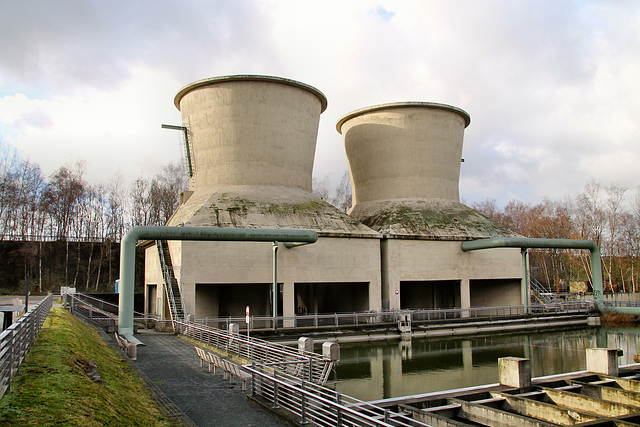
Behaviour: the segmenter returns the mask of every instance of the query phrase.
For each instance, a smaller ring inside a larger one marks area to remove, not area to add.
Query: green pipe
[[[139,226],[129,229],[124,235],[121,241],[120,268],[118,330],[121,335],[133,337],[133,314],[136,246],[139,240],[177,240],[200,241],[255,241],[272,242],[277,241],[309,244],[316,242],[318,237],[316,231],[306,230],[243,229],[238,228],[186,227]]]
[[[595,242],[588,240],[558,239],[528,238],[491,238],[462,242],[461,249],[466,252],[469,251],[494,248],[503,248],[508,247],[525,249],[530,248],[548,248],[571,249],[588,249],[590,253],[593,292],[596,309],[601,313],[608,311],[612,311],[625,314],[640,314],[640,308],[627,308],[615,307],[605,308],[603,297],[603,287],[600,250]]]

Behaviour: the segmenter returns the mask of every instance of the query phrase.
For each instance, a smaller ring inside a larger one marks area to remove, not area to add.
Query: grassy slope
[[[65,310],[54,308],[49,314],[38,337],[20,370],[20,375],[11,382],[11,391],[0,400],[0,425],[33,425],[100,426],[110,425],[127,426],[170,426],[170,422],[162,416],[142,382],[112,348],[105,344],[95,330],[79,322]],[[87,360],[93,360],[98,367],[103,383],[98,385],[86,376],[83,367]]]

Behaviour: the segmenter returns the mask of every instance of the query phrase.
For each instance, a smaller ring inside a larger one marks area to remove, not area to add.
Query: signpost
[[[250,323],[250,319],[249,314],[250,316],[250,310],[249,306],[246,306],[246,311],[245,309],[246,314],[246,318],[245,319],[247,326],[247,337],[249,338]]]

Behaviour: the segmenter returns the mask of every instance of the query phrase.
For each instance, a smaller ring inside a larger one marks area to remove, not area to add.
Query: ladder
[[[159,257],[165,283],[165,289],[169,305],[172,322],[180,321],[184,321],[186,317],[186,314],[184,310],[184,303],[180,289],[174,274],[168,247],[167,242],[162,240],[157,240],[156,243],[158,250]],[[176,326],[174,322],[174,331],[176,330]]]

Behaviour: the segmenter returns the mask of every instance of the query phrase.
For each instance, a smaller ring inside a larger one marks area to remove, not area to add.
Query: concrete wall
[[[520,249],[503,248],[464,253],[460,248],[461,241],[444,241],[389,239],[383,243],[383,252],[382,257],[385,261],[385,268],[383,276],[383,307],[390,309],[400,309],[402,294],[396,297],[395,290],[400,291],[400,283],[410,281],[460,281],[460,308],[469,308],[471,304],[469,286],[469,281],[476,279],[504,279],[519,280],[522,276]],[[510,293],[505,299],[500,295],[495,295],[509,305],[520,305],[520,294],[518,289],[517,295]],[[499,305],[497,299],[486,305]]]
[[[295,285],[308,283],[334,284],[333,291],[340,292],[341,284],[368,283],[368,310],[381,310],[379,243],[379,239],[323,237],[316,244],[289,249],[279,244],[278,255],[278,282],[283,286],[283,316],[292,316],[295,312]],[[217,310],[210,306],[220,302],[214,293],[207,293],[205,300],[201,301],[196,298],[196,290],[211,284],[247,284],[268,286],[272,283],[273,265],[272,243],[255,242],[184,242],[182,244],[182,259],[181,264],[174,263],[174,270],[182,271],[180,276],[187,313],[196,313],[196,317],[214,316]],[[257,303],[248,294],[245,301],[233,301],[234,306],[240,313],[227,313],[234,316],[244,315],[244,306]],[[243,296],[234,294],[234,300]],[[263,295],[264,290],[256,287]],[[265,311],[263,306],[259,311]]]
[[[262,76],[229,76],[198,81],[186,86],[176,95],[175,104],[181,110],[183,123],[188,129],[192,150],[195,173],[191,183],[196,188],[229,185],[275,185],[300,188],[311,192],[312,172],[320,114],[326,107],[326,99],[322,93],[308,85],[286,79]]]
[[[338,311],[355,311],[409,308],[471,307],[521,304],[520,281],[522,275],[520,250],[507,248],[462,253],[459,241],[433,241],[425,240],[333,237],[321,237],[316,244],[289,249],[279,244],[278,255],[278,282],[282,288],[282,314],[287,317],[296,314],[296,284],[299,291],[315,287],[323,292],[340,295],[341,287],[352,308]],[[170,242],[174,273],[181,286],[187,312],[199,317],[242,316],[246,305],[252,306],[252,314],[268,316],[273,276],[273,251],[271,242]],[[156,247],[147,248],[146,284],[158,284],[158,297],[165,299]],[[315,304],[308,304],[309,313],[313,312]],[[237,286],[234,291],[221,285]],[[404,284],[407,295],[400,292]],[[367,295],[358,294],[365,288]]]

